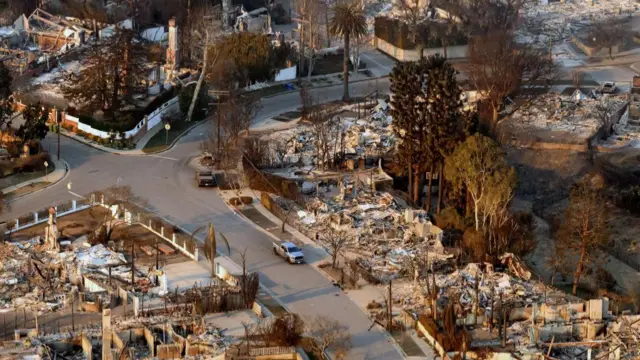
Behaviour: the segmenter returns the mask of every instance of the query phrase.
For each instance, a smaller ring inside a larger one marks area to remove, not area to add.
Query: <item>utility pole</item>
[[[157,237],[155,240],[156,264],[156,286],[160,285],[159,284],[159,251]]]
[[[131,264],[131,278],[132,286],[135,287],[135,253],[134,242],[132,239],[131,250],[132,261]]]
[[[59,162],[60,158],[60,130],[61,122],[59,119],[58,112],[56,108],[54,106],[54,111],[56,118],[56,122],[57,128],[56,126],[57,138],[57,159]]]
[[[300,85],[302,78],[303,74],[304,44],[304,23],[309,22],[303,19],[295,18],[292,20],[298,23],[299,41],[299,57],[297,73],[298,73],[298,82]]]
[[[208,104],[211,105],[216,105],[216,114],[217,118],[216,122],[217,130],[217,147],[218,155],[219,157],[221,146],[221,108],[220,110],[221,105],[225,104],[227,102],[222,100],[223,96],[227,96],[231,93],[229,91],[213,90],[208,91],[209,96],[217,100]]]
[[[74,317],[75,313],[74,311],[75,301],[75,296],[76,295],[72,294],[71,303],[71,313],[72,327],[72,331],[75,332],[75,321]]]
[[[388,331],[390,335],[392,332],[392,280],[390,277],[389,281],[388,294]]]

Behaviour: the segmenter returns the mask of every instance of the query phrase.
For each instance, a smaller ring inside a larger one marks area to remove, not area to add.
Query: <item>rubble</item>
[[[510,128],[517,133],[534,133],[544,131],[569,133],[574,141],[582,141],[589,138],[601,128],[602,119],[598,118],[598,107],[603,104],[611,109],[611,115],[628,103],[627,95],[609,95],[599,96],[593,92],[587,95],[578,91],[571,96],[567,96],[556,93],[548,93],[540,96],[531,102],[523,104],[509,117],[504,120],[502,125]]]
[[[388,105],[384,100],[378,99],[378,104],[370,110],[360,109],[361,117],[357,117],[358,105],[346,105],[337,110],[328,122],[330,127],[326,130],[332,135],[337,132],[338,136],[329,136],[330,142],[326,147],[332,150],[343,151],[347,155],[364,157],[369,156],[380,156],[392,149],[395,144],[395,139],[392,128],[391,117],[388,113]],[[323,144],[318,143],[317,136],[312,124],[302,123],[296,127],[288,130],[277,131],[267,135],[263,135],[261,139],[269,144],[270,158],[274,164],[298,164],[302,172],[305,166],[318,165],[318,147],[322,148]],[[288,177],[294,177],[287,172],[273,171]],[[329,161],[333,161],[332,152],[328,155]]]
[[[530,18],[544,19],[545,27],[556,31],[569,28],[571,23],[583,21],[597,21],[628,14],[635,14],[637,10],[637,5],[635,1],[631,0],[588,1],[578,0],[552,1],[542,0],[526,3],[523,15]]]

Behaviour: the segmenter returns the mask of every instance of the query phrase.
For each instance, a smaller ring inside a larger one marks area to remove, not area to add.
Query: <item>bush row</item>
[[[50,158],[48,153],[41,153],[36,155],[32,155],[25,157],[18,158],[13,161],[4,161],[0,162],[0,177],[4,177],[12,175],[18,173],[28,173],[45,170],[44,162],[47,161],[51,164]]]

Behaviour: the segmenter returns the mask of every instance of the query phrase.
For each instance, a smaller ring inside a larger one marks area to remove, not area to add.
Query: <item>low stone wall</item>
[[[375,36],[373,42],[375,47],[379,50],[400,61],[419,61],[420,55],[418,50],[407,50],[399,48]],[[449,46],[446,50],[448,59],[462,59],[467,57],[468,45],[457,45],[455,46]],[[444,57],[445,49],[441,47],[442,48],[424,48],[424,56],[439,54]]]
[[[584,41],[574,34],[571,37],[571,41],[579,48],[589,57],[609,57],[609,49],[607,48],[593,46],[587,45]],[[614,55],[620,52],[620,48],[617,44],[611,48],[611,54]]]

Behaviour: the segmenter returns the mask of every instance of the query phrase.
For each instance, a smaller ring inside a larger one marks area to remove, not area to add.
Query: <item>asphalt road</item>
[[[189,160],[200,153],[200,145],[207,137],[209,123],[194,128],[172,149],[160,155],[134,156],[115,155],[99,151],[65,137],[61,137],[61,157],[68,162],[71,170],[66,179],[43,191],[19,199],[9,204],[9,208],[0,216],[0,220],[4,221],[29,212],[38,210],[76,197],[66,189],[71,181],[71,192],[81,195],[116,184],[129,185],[137,195],[148,200],[150,208],[159,215],[188,230],[193,230],[202,225],[212,222],[217,230],[224,233],[231,243],[231,257],[239,263],[239,252],[246,250],[248,269],[259,272],[261,282],[290,310],[303,316],[326,315],[337,319],[349,327],[352,334],[354,347],[349,355],[349,359],[401,359],[402,357],[388,337],[377,326],[368,331],[371,322],[362,310],[324,277],[309,265],[291,266],[273,254],[271,246],[272,239],[249,224],[228,208],[214,190],[197,188],[194,184],[193,171],[188,166]],[[299,107],[300,102],[299,93],[291,93],[263,100],[263,107],[256,118],[258,122],[276,115]],[[388,79],[350,84],[351,94],[355,96],[367,94],[375,90],[377,84],[379,91],[388,91]],[[342,94],[340,85],[311,91],[313,97],[322,102],[340,99]],[[55,134],[49,134],[43,143],[55,154],[57,140]]]

